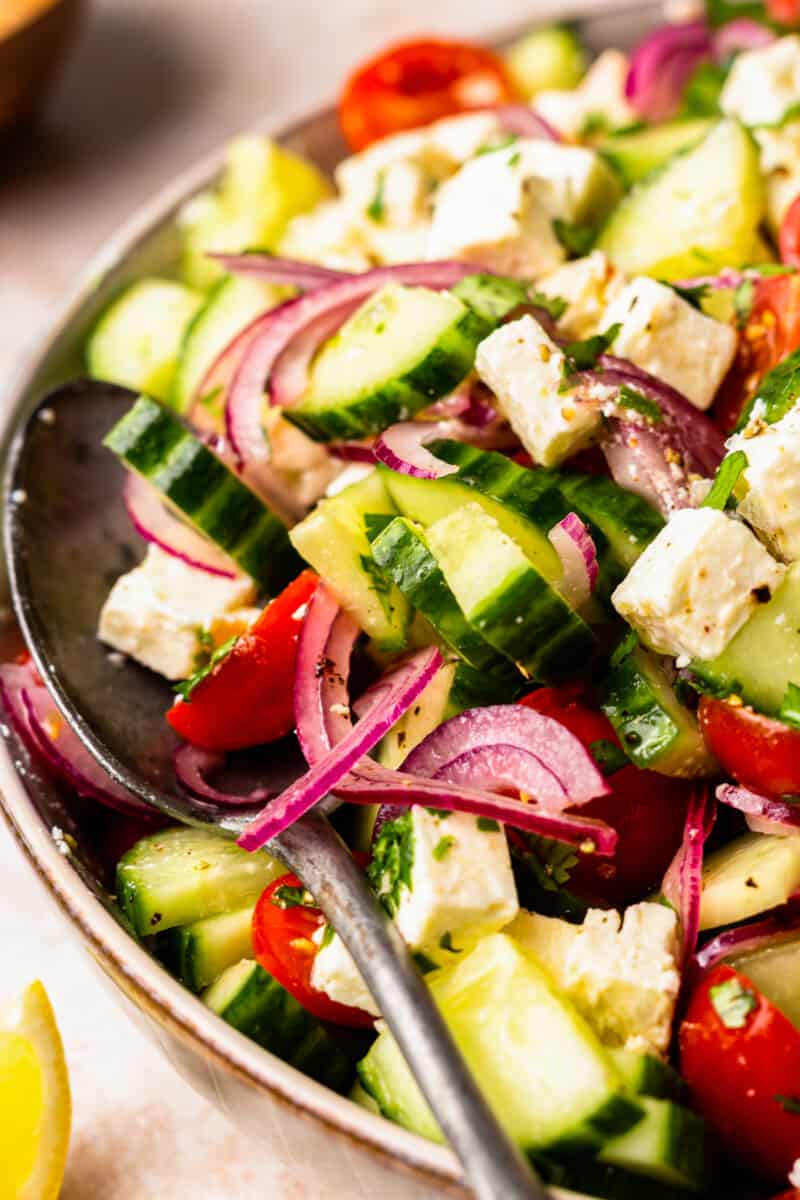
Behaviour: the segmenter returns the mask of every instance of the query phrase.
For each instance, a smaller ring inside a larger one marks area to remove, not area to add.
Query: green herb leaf
[[[296,907],[313,908],[317,907],[313,897],[303,886],[286,885],[279,886],[272,895],[271,902],[276,906],[284,910]]]
[[[228,656],[238,641],[238,637],[234,636],[211,652],[209,656],[193,673],[188,679],[175,685],[173,691],[182,698],[185,702],[189,702],[194,689],[206,678],[210,675],[219,663]],[[212,646],[208,631],[203,631]],[[198,657],[204,652],[198,652]]]
[[[444,836],[439,841],[434,848],[432,853],[434,860],[442,862],[449,852],[456,843],[455,837],[451,836]]]
[[[521,151],[516,151],[509,157],[508,162],[508,166],[514,167],[520,164],[521,158]]]
[[[709,989],[709,997],[716,1012],[725,1027],[731,1029],[740,1029],[746,1026],[749,1016],[757,1008],[758,1003],[754,993],[743,987],[737,978],[732,978]]]
[[[770,424],[777,422],[793,408],[800,397],[800,349],[797,349],[768,372],[760,384],[757,395],[745,408],[736,427],[737,432],[745,428],[749,421],[756,403],[765,421]]]
[[[570,223],[556,217],[552,223],[555,236],[567,252],[574,257],[583,257],[589,253],[597,236],[597,230],[593,226],[577,223]]]
[[[720,95],[730,69],[730,63],[721,63],[703,62],[697,66],[687,82],[683,96],[681,115],[694,117],[715,116],[720,115]]]
[[[610,657],[609,662],[611,667],[617,667],[629,657],[638,646],[639,642],[638,636],[635,630],[630,629],[617,646]]]
[[[800,1098],[791,1096],[776,1094],[774,1099],[785,1111],[794,1115],[800,1115]]]
[[[372,855],[366,871],[368,881],[390,916],[395,917],[404,890],[410,891],[414,859],[415,843],[411,810],[407,810],[401,816],[384,824],[372,848]]]
[[[385,190],[385,171],[380,171],[377,176],[375,192],[366,210],[366,215],[374,222],[379,223],[384,220],[386,215],[384,194]]]
[[[747,457],[744,451],[739,450],[727,456],[723,461],[718,469],[710,490],[703,501],[701,507],[723,510],[729,505],[734,489],[739,478],[748,465]]]
[[[788,724],[800,728],[800,687],[790,682],[787,687],[786,693],[783,699],[778,715],[779,719]]]
[[[326,924],[320,944],[320,949],[325,948],[333,942],[335,935],[335,931],[332,925]]]
[[[451,810],[433,808],[427,806],[426,810],[430,815],[435,816],[441,819],[446,819],[452,815]]]
[[[710,290],[708,284],[702,284],[691,286],[682,286],[662,279],[661,282],[668,286],[681,298],[686,302],[699,311],[703,311],[701,302],[707,295]]]
[[[530,302],[532,306],[539,308],[546,312],[553,320],[558,321],[565,312],[569,306],[568,301],[559,296],[549,296],[531,287],[529,294]]]
[[[630,764],[629,758],[621,748],[614,743],[606,739],[599,739],[589,744],[589,750],[604,776],[608,776]]]
[[[604,332],[583,340],[567,343],[562,350],[565,357],[563,377],[567,380],[576,373],[594,368],[598,360],[611,346],[619,333],[621,326],[619,322],[610,327]]]
[[[737,327],[742,329],[750,317],[755,296],[755,288],[754,281],[750,278],[745,278],[739,283],[734,292],[733,301]]]
[[[686,680],[694,690],[700,694],[710,696],[717,699],[726,699],[732,695],[741,695],[742,685],[740,681],[731,678],[715,679],[706,679],[696,674],[692,674]]]
[[[491,142],[486,143],[479,147],[475,153],[474,157],[482,156],[509,147],[519,140],[519,134],[509,133]],[[517,165],[510,162],[509,165]]]
[[[499,832],[500,826],[496,820],[482,816],[476,818],[476,825],[479,831],[484,832]]]
[[[454,946],[452,942],[452,935],[450,931],[445,931],[440,938],[438,943],[440,948],[449,952],[456,954],[460,954],[462,950]]]
[[[663,419],[663,414],[659,404],[624,383],[619,390],[618,402],[621,406],[637,412],[653,423],[660,423]]]

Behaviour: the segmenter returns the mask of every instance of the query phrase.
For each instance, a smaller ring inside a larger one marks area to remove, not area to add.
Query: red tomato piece
[[[619,906],[639,900],[660,882],[682,839],[690,788],[685,781],[671,778],[630,765],[615,772],[608,779],[612,792],[581,807],[581,813],[606,821],[618,831],[618,842],[615,857],[582,856],[570,876],[569,889],[592,904]],[[593,742],[608,741],[619,747],[619,740],[610,722],[592,703],[581,685],[542,688],[523,698],[522,703],[557,720],[567,728],[588,748]]]
[[[306,606],[318,583],[316,573],[306,570],[271,602],[247,632],[238,639],[233,648],[192,691],[188,700],[178,699],[167,714],[167,720],[176,732],[190,743],[211,751],[229,751],[272,741],[287,735],[294,727],[293,690],[298,641]]]
[[[706,744],[725,770],[740,783],[759,793],[775,797],[800,792],[800,731],[743,705],[703,695],[699,708],[699,724]]]
[[[756,989],[747,977],[724,963],[710,972],[700,983],[691,998],[679,1035],[681,1072],[686,1078],[694,1105],[715,1129],[731,1155],[739,1162],[772,1181],[784,1181],[800,1153],[800,1031]]]
[[[430,123],[438,119],[467,110],[511,102],[516,98],[513,84],[501,59],[489,50],[466,43],[427,39],[398,44],[390,47],[358,68],[346,83],[339,102],[340,124],[346,140],[353,150],[359,151],[383,137]]]
[[[780,229],[779,240],[780,255],[783,262],[794,267],[800,267],[800,195],[798,195],[789,207],[783,218]]]
[[[310,1013],[322,1020],[353,1028],[369,1028],[375,1020],[363,1010],[342,1005],[330,999],[325,993],[313,988],[310,981],[314,960],[319,948],[311,937],[325,921],[319,909],[298,904],[290,907],[282,906],[275,894],[283,888],[303,889],[295,875],[287,874],[274,881],[262,893],[253,915],[253,940],[255,956],[260,965],[297,999]]]
[[[778,24],[794,26],[800,23],[800,0],[766,0],[766,11],[768,16]]]
[[[722,384],[714,406],[714,415],[719,426],[727,433],[733,430],[745,405],[755,394],[764,375],[800,345],[800,273],[765,277],[753,281],[753,301],[749,315],[740,333],[738,349],[733,365]]]

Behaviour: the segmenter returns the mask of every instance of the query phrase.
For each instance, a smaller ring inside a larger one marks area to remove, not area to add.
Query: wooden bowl
[[[0,129],[32,115],[62,63],[77,30],[84,0],[3,0],[0,4]]]

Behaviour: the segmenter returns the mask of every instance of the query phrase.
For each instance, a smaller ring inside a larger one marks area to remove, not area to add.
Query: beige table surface
[[[349,65],[391,36],[450,31],[475,34],[517,26],[542,9],[533,0],[224,0],[95,0],[86,32],[37,132],[0,150],[0,403],[85,261],[122,219],[173,174],[266,110],[278,123],[326,102]],[[63,1200],[217,1200],[256,1196],[279,1200],[312,1200],[311,1192],[281,1170],[187,1087],[117,1007],[73,940],[67,936],[0,825],[0,994],[12,994],[37,975],[45,981],[56,1007],[65,1040],[74,1089],[74,1136]],[[348,1200],[340,1183],[333,1191],[321,1181],[313,1200]]]

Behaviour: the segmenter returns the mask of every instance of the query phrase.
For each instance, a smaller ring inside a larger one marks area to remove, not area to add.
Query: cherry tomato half
[[[790,26],[794,26],[800,23],[800,0],[766,0],[766,11],[768,16],[778,24]]]
[[[615,857],[582,856],[570,876],[569,889],[591,903],[618,906],[639,900],[660,882],[682,839],[690,788],[685,781],[674,779],[630,765],[615,772],[607,779],[613,792],[583,805],[581,813],[606,821],[618,831],[618,842]],[[588,748],[593,742],[608,741],[619,747],[619,741],[608,719],[592,703],[580,685],[542,688],[523,698],[522,703],[558,721],[566,727]]]
[[[390,47],[358,68],[347,81],[340,99],[339,113],[341,128],[348,143],[356,152],[386,136],[417,127],[465,110],[510,102],[515,98],[514,86],[501,59],[486,49],[465,43],[429,39],[402,43]]]
[[[297,889],[302,892],[300,881],[291,873],[274,880],[261,895],[253,915],[253,941],[255,957],[262,967],[293,995],[304,1008],[318,1018],[339,1025],[356,1028],[371,1028],[375,1020],[368,1014],[359,1009],[341,1005],[311,986],[310,978],[314,960],[319,948],[311,937],[325,921],[319,909],[299,904],[287,907],[276,894],[283,888]]]
[[[705,742],[727,773],[745,786],[764,795],[777,796],[800,793],[800,731],[777,720],[756,712],[752,708],[703,695],[699,708],[699,723]]]
[[[687,1080],[693,1104],[715,1129],[732,1157],[768,1179],[784,1182],[800,1152],[800,1031],[754,987],[748,978],[724,963],[710,972],[700,983],[691,998],[679,1035],[681,1072]]]

